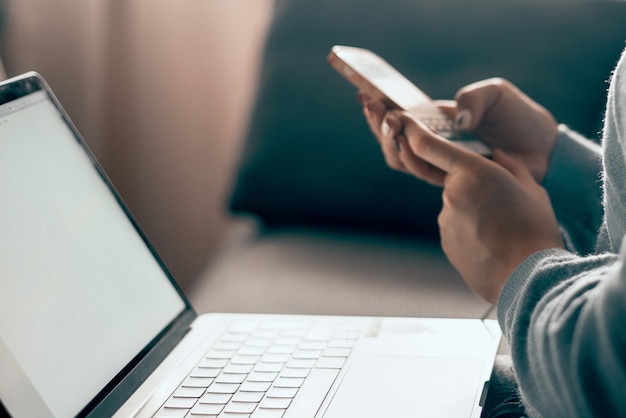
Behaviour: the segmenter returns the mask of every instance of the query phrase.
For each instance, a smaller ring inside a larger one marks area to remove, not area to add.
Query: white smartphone
[[[491,155],[491,149],[482,141],[470,134],[456,131],[452,120],[445,115],[434,103],[432,99],[399,72],[382,58],[368,49],[347,46],[335,45],[328,56],[328,63],[360,90],[374,99],[382,100],[389,108],[395,108],[405,110],[411,113],[435,132],[465,148],[483,155]]]

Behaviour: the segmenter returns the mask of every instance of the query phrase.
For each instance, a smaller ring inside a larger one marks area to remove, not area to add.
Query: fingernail
[[[383,135],[383,136],[387,137],[389,134],[391,130],[391,129],[387,121],[388,120],[383,120],[382,124],[381,125],[381,131]]]
[[[456,129],[461,130],[467,130],[471,126],[472,116],[470,111],[465,109],[463,109],[458,112],[455,119],[455,125]]]

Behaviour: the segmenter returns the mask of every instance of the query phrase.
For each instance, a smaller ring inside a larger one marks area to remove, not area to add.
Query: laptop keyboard
[[[353,322],[322,323],[238,321],[234,323],[215,345],[209,349],[205,356],[156,414],[156,418],[203,418],[207,417],[262,418],[280,418],[313,416],[318,410],[357,341],[365,332],[364,326]]]

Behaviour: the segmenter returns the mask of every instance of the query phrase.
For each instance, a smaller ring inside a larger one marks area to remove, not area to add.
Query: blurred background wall
[[[261,47],[272,12],[272,0],[54,0],[5,0],[5,26],[0,39],[0,53],[9,76],[30,70],[37,70],[47,79],[143,228],[179,282],[185,289],[207,263],[229,225],[229,219],[224,208],[255,88]]]

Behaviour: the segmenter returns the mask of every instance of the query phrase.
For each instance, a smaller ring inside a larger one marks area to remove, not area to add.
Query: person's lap
[[[526,416],[524,409],[518,394],[517,383],[513,370],[513,366],[511,356],[507,354],[501,354],[497,356],[492,374],[488,393],[482,413],[482,417],[487,418],[514,418]]]

